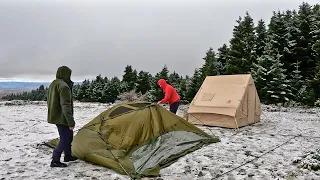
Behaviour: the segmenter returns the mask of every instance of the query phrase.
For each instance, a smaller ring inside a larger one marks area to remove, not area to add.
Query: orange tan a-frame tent
[[[260,100],[252,76],[249,74],[241,74],[237,75],[231,75],[209,76],[206,77],[202,85],[195,96],[188,109],[187,120],[193,124],[223,127],[228,128],[237,128],[258,122],[260,121],[261,109]]]

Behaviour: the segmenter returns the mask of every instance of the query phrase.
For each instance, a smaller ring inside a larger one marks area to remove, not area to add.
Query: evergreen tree
[[[289,101],[291,99],[288,99],[292,96],[291,89],[293,89],[289,86],[289,82],[286,78],[285,72],[286,70],[282,68],[283,64],[280,61],[280,59],[281,55],[277,54],[276,57],[275,57],[271,59],[273,63],[270,69],[271,69],[270,72],[272,79],[267,85],[267,90],[268,88],[267,95],[267,102],[274,104],[276,104],[280,103],[283,105]]]
[[[287,10],[285,15],[284,16],[284,20],[286,23],[286,29],[287,33],[285,37],[287,42],[286,45],[286,47],[284,47],[284,53],[283,51],[285,57],[283,60],[285,70],[286,68],[288,73],[288,78],[291,79],[293,78],[290,72],[293,72],[296,68],[292,65],[298,61],[299,61],[296,56],[294,51],[297,45],[297,37],[300,32],[299,28],[298,27],[298,20],[296,11],[292,11]]]
[[[137,75],[137,71],[132,69],[132,66],[131,65],[127,65],[125,68],[124,73],[122,80],[122,82],[126,82],[128,86],[127,92],[128,91],[132,91],[130,90],[136,89],[136,83],[138,78]]]
[[[280,58],[280,62],[284,64],[284,68],[286,68],[290,66],[290,62],[288,66],[287,63],[288,62],[292,61],[291,60],[287,58],[287,54],[285,52],[285,48],[288,47],[288,34],[287,23],[285,20],[285,16],[279,11],[277,12],[273,11],[273,15],[268,26],[268,36],[272,38],[271,40],[273,49],[277,50],[281,56]]]
[[[168,83],[173,86],[173,87],[178,88],[181,81],[181,76],[180,78],[179,74],[174,71],[175,72],[171,73],[170,74],[168,77]]]
[[[181,101],[183,104],[188,102],[186,101],[187,87],[187,79],[186,79],[182,77],[179,79],[181,79],[178,90],[178,93],[180,97]]]
[[[206,61],[205,62],[202,67],[200,71],[201,75],[201,83],[206,77],[207,76],[212,76],[219,75],[220,69],[222,69],[222,65],[219,61],[218,63],[215,53],[211,47],[210,48],[206,53],[206,57],[202,58]]]
[[[270,68],[274,62],[275,53],[272,47],[272,46],[271,42],[267,42],[264,49],[263,53],[264,54],[257,58],[257,63],[254,63],[251,73],[255,82],[255,85],[259,95],[260,99],[263,103],[267,101],[267,92],[268,90],[267,85],[272,79],[271,70]]]
[[[165,65],[161,71],[155,75],[155,76],[152,80],[151,89],[150,89],[148,97],[149,101],[155,102],[161,100],[163,98],[164,94],[162,90],[157,83],[159,79],[166,79],[164,80],[168,81],[168,77],[169,71],[166,65]]]
[[[303,77],[301,75],[301,71],[299,70],[299,66],[300,62],[298,60],[297,62],[292,65],[296,68],[295,69],[291,74],[292,78],[290,79],[290,83],[292,95],[290,98],[297,102],[300,102],[301,97],[302,98],[299,93],[304,83],[302,79]]]
[[[260,19],[258,22],[256,29],[256,44],[255,49],[257,50],[255,50],[257,57],[263,56],[261,55],[263,54],[266,42],[267,34],[266,26],[264,20]]]
[[[314,6],[312,11],[313,11],[312,19],[311,32],[310,31],[312,38],[312,51],[313,49],[315,59],[314,59],[316,62],[315,75],[312,86],[314,87],[314,92],[316,96],[317,99],[320,98],[320,5],[318,4]]]
[[[105,102],[110,103],[114,103],[117,99],[119,95],[120,91],[120,85],[121,83],[119,79],[120,78],[114,77],[108,82],[107,82],[105,86],[104,85],[103,95]]]
[[[226,67],[228,59],[228,55],[229,51],[230,50],[226,44],[223,44],[223,46],[219,48],[218,49],[218,62],[221,63],[221,66],[219,70],[219,74],[224,75],[222,74],[227,74],[226,71]]]
[[[103,95],[104,88],[105,84],[104,80],[101,76],[101,74],[99,74],[96,78],[91,85],[90,90],[91,93],[90,96],[91,101],[98,102],[104,102]]]
[[[250,73],[252,66],[256,61],[256,56],[254,50],[255,40],[254,25],[253,20],[249,14],[247,11],[243,21],[241,17],[237,20],[238,25],[234,27],[233,32],[233,37],[230,41],[230,44],[229,59],[227,63],[227,73],[230,74],[235,74]]]
[[[151,89],[151,79],[152,77],[150,73],[144,71],[140,71],[138,75],[137,84],[136,92],[139,93],[144,94]]]
[[[186,101],[190,103],[193,99],[197,93],[202,84],[201,78],[202,79],[201,75],[201,71],[199,69],[195,69],[193,77],[191,78],[189,83],[187,87],[187,91],[185,99],[186,99]]]
[[[310,33],[312,37],[312,49],[315,53],[315,58],[316,62],[320,62],[320,4],[318,4],[313,7],[312,20],[311,31]]]
[[[80,87],[77,94],[77,100],[82,101],[88,101],[89,97],[88,91],[87,90],[89,89],[90,85],[90,81],[85,79],[80,86]]]
[[[298,16],[297,16],[299,24],[298,25],[300,32],[298,35],[297,40],[297,47],[295,48],[296,58],[300,60],[301,64],[300,68],[302,73],[302,76],[309,80],[313,79],[315,74],[316,61],[313,55],[312,46],[312,34],[311,32],[313,21],[312,7],[307,3],[303,2],[299,7]]]
[[[255,81],[256,87],[260,98],[263,103],[272,104],[282,103],[283,104],[289,101],[289,98],[292,97],[291,88],[289,82],[286,78],[285,69],[283,69],[283,65],[280,61],[281,56],[277,50],[273,48],[272,43],[272,37],[267,37],[266,45],[264,50],[263,55],[258,58],[258,63],[254,64],[254,68],[252,68],[252,75]]]

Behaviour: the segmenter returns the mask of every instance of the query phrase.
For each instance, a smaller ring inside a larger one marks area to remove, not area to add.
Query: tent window
[[[127,107],[121,106],[115,109],[110,113],[109,117],[111,117],[121,114],[128,112],[132,110],[134,109],[132,109]]]
[[[137,107],[139,108],[147,106],[151,104],[152,103],[133,103],[135,104],[130,104],[130,106]]]

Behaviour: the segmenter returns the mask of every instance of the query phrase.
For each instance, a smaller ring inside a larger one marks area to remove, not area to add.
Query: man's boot
[[[79,158],[76,157],[71,155],[67,156],[64,157],[64,162],[75,161]]]
[[[64,168],[62,167],[67,167],[67,164],[63,164],[65,163],[51,161],[50,167],[61,167]]]

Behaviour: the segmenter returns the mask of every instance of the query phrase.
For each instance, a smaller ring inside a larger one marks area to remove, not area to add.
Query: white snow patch
[[[299,168],[292,162],[297,158],[309,152],[320,148],[320,124],[320,109],[282,108],[280,113],[278,107],[264,106],[261,122],[241,128],[238,130],[215,127],[197,126],[209,134],[213,134],[221,138],[221,142],[212,144],[180,158],[176,163],[160,171],[162,179],[283,179],[295,177],[301,179],[320,179],[320,172]],[[45,102],[9,104],[3,101],[0,105],[0,178],[5,179],[119,179],[130,179],[104,167],[79,160],[75,162],[71,162],[67,168],[50,168],[52,149],[37,144],[59,137],[55,126],[46,122],[47,108]],[[111,105],[95,103],[75,103],[76,131],[103,111],[108,109]],[[187,107],[182,105],[178,115],[182,115]],[[264,153],[288,141],[287,143],[264,155]],[[215,177],[233,169],[235,169],[219,178]],[[236,169],[235,168],[251,160],[254,160]]]

